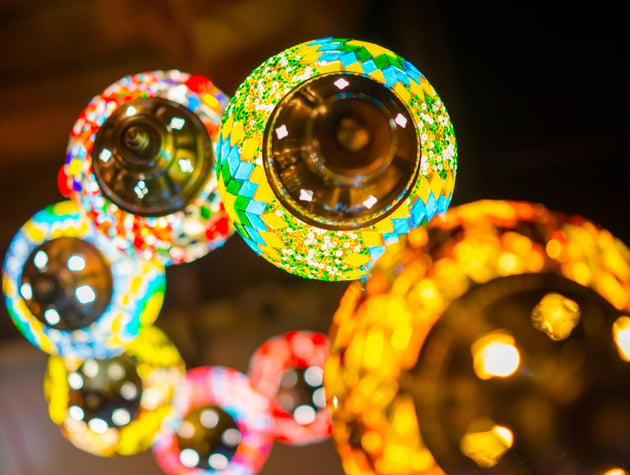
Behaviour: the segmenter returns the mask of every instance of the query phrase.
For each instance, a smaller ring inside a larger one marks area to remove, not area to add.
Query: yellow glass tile
[[[163,294],[156,292],[147,299],[145,306],[143,310],[140,314],[140,321],[142,325],[149,325],[155,322],[155,321],[159,315],[163,302]]]
[[[395,58],[398,57],[392,51],[384,47],[377,44],[365,42],[358,40],[350,40],[345,44],[354,46],[363,47],[375,57],[382,55],[386,55],[391,56]]]
[[[276,198],[274,193],[270,186],[266,183],[260,183],[254,194],[253,198],[260,202],[267,203],[271,205],[272,200]]]
[[[43,242],[46,236],[45,231],[43,228],[37,226],[32,224],[31,222],[27,222],[22,229],[25,234],[28,238],[28,239],[37,243]]]
[[[410,214],[409,206],[407,202],[408,201],[404,201],[389,215],[390,219],[399,218],[401,218],[408,219]]]
[[[377,231],[384,233],[389,233],[394,232],[393,222],[392,221],[390,217],[389,216],[385,218],[384,218],[380,221],[376,222],[374,225],[374,229]]]
[[[227,137],[231,132],[233,125],[234,117],[231,115],[227,115],[221,127],[221,132],[220,136],[224,141]]]
[[[210,108],[215,109],[220,106],[217,98],[213,95],[208,93],[202,95],[202,101],[210,107]]]
[[[233,122],[232,128],[230,131],[230,145],[233,146],[239,144],[241,144],[244,136],[244,124],[240,121],[236,121],[235,123]]]
[[[369,263],[371,260],[370,256],[358,254],[353,254],[345,257],[342,262],[345,266],[352,267],[359,267]],[[363,272],[360,274],[364,274]]]
[[[373,79],[384,84],[386,83],[385,77],[380,69],[378,69],[369,73],[368,75]]]
[[[370,247],[377,246],[381,246],[385,245],[382,234],[380,232],[372,231],[363,231],[361,235],[366,246]]]
[[[336,73],[343,69],[341,62],[337,60],[330,62],[324,63],[319,60],[315,63],[316,69],[323,74],[332,73]]]
[[[438,197],[441,193],[442,195],[442,191],[444,188],[444,183],[442,179],[439,174],[435,173],[430,177],[430,189],[435,197]]]
[[[259,231],[259,233],[265,243],[267,247],[276,248],[283,248],[285,245],[284,241],[279,237],[277,233],[265,231]]]
[[[78,158],[73,158],[70,162],[68,166],[68,172],[70,176],[75,176],[80,173],[82,166],[82,161]]]
[[[267,256],[273,261],[279,261],[281,258],[279,254],[276,249],[278,249],[271,246],[261,246],[263,245],[259,246],[259,247],[262,253],[263,253]]]
[[[257,155],[257,143],[259,140],[255,137],[251,137],[244,140],[242,143],[240,154],[241,153],[240,157],[243,162],[254,162]]]
[[[217,186],[222,198],[222,202],[226,211],[229,216],[233,218],[236,214],[234,207],[235,199],[236,201],[236,196],[230,193],[227,193],[223,180],[219,179]]]
[[[345,71],[351,72],[363,75],[365,72],[362,65],[359,61],[358,61],[344,67]]]
[[[401,83],[396,83],[392,88],[395,93],[396,93],[403,103],[408,104],[411,98],[411,94],[407,88]]]
[[[283,218],[279,216],[275,213],[266,213],[260,216],[261,220],[265,223],[270,230],[276,230],[283,229],[288,226],[287,222]]]

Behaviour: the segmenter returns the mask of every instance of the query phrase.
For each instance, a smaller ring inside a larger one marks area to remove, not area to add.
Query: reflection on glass
[[[486,468],[490,468],[496,466],[504,455],[512,446],[514,438],[512,432],[509,428],[497,425],[488,419],[480,419],[472,422],[467,431],[461,440],[460,447],[462,454],[474,461],[479,467]]]
[[[515,373],[519,367],[520,363],[520,355],[519,351],[515,345],[513,336],[506,332],[498,331],[487,334],[476,340],[472,345],[471,350],[473,357],[473,368],[478,377],[485,380],[495,377],[508,377]]]
[[[412,120],[406,107],[391,90],[369,77],[348,73],[338,73],[318,76],[298,86],[283,98],[273,111],[264,139],[264,166],[275,194],[291,212],[308,222],[329,229],[355,229],[381,218],[398,205],[409,192],[419,170],[418,149],[418,138],[414,127],[406,127]]]
[[[24,264],[21,278],[20,293],[31,313],[46,325],[61,330],[74,330],[85,327],[96,321],[103,313],[110,303],[113,290],[113,280],[109,264],[99,250],[91,243],[82,239],[73,237],[60,237],[44,242],[34,250]]]
[[[115,110],[97,131],[92,152],[94,175],[103,194],[121,209],[138,216],[163,216],[183,209],[205,186],[214,161],[210,139],[207,130],[199,118],[189,109],[178,103],[159,97],[141,97],[132,101],[131,105]]]
[[[177,442],[180,449],[179,457],[181,464],[186,467],[204,470],[221,470],[225,468],[234,455],[241,440],[241,433],[232,417],[220,407],[213,405],[205,405],[192,408],[180,422],[177,429]]]
[[[546,334],[550,338],[555,341],[567,339],[575,327],[579,324],[581,317],[581,312],[578,304],[574,301],[558,293],[552,292],[545,295],[535,307],[532,311],[531,318],[534,327]]]
[[[626,316],[621,316],[614,321],[613,328],[613,338],[621,357],[626,361],[630,361],[630,317]]]

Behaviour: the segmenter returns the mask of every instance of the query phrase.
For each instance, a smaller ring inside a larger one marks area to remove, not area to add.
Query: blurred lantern
[[[352,280],[365,276],[372,262],[381,255],[387,245],[447,209],[451,199],[456,173],[456,141],[446,109],[431,85],[415,67],[394,53],[378,45],[354,40],[326,38],[294,46],[265,61],[241,85],[226,110],[217,147],[217,169],[220,192],[228,213],[242,237],[253,250],[280,268],[303,277],[325,280]]]
[[[149,72],[127,76],[107,87],[103,93],[93,98],[74,125],[68,145],[66,162],[60,173],[60,192],[69,194],[87,213],[99,231],[110,237],[120,248],[127,251],[136,250],[145,258],[157,257],[164,265],[193,261],[225,242],[232,230],[216,190],[215,161],[215,143],[221,118],[229,99],[205,77],[171,70]]]
[[[149,449],[162,421],[171,410],[171,403],[176,386],[185,376],[184,363],[176,347],[162,331],[153,326],[143,327],[137,339],[127,346],[123,354],[109,359],[90,359],[82,360],[71,357],[50,356],[43,387],[51,420],[59,426],[63,435],[78,448],[98,456],[132,455]]]
[[[233,369],[222,367],[198,367],[188,371],[186,379],[176,392],[174,403],[174,414],[167,419],[156,439],[153,448],[154,455],[161,468],[169,475],[194,475],[223,473],[233,475],[252,475],[258,472],[268,458],[273,442],[273,421],[270,411],[268,399],[253,389],[247,376]]]
[[[328,352],[328,339],[324,334],[310,331],[292,331],[274,337],[262,344],[251,357],[248,374],[255,389],[270,398],[272,411],[275,421],[275,437],[279,441],[295,445],[304,445],[321,441],[329,437],[331,429],[330,413],[326,406],[323,384],[323,368]]]
[[[96,232],[72,201],[64,201],[47,207],[34,215],[14,236],[5,258],[3,270],[3,290],[8,311],[17,328],[30,342],[47,353],[84,358],[107,358],[121,353],[125,345],[136,337],[141,326],[155,321],[161,308],[166,285],[164,267],[155,260],[144,260],[127,256],[114,246],[109,239]]]
[[[580,217],[555,214],[541,206],[526,203],[482,201],[452,208],[441,218],[410,234],[406,243],[392,246],[378,262],[366,284],[353,283],[343,298],[331,329],[331,352],[326,364],[325,387],[333,413],[333,435],[347,474],[453,474],[492,473],[497,474],[626,473],[630,468],[629,338],[630,318],[630,250],[605,230]]]

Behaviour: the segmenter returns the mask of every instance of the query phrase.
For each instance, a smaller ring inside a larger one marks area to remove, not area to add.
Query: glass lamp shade
[[[112,84],[91,100],[74,125],[68,144],[66,161],[59,174],[61,192],[67,194],[83,208],[99,230],[127,252],[135,251],[145,258],[157,258],[165,265],[178,264],[195,260],[223,244],[233,231],[218,194],[215,170],[215,145],[221,118],[229,99],[207,78],[174,70],[162,71],[157,70],[127,76]]]
[[[108,359],[91,359],[83,360],[71,357],[50,356],[44,382],[44,391],[51,420],[60,427],[62,435],[78,448],[94,455],[106,457],[117,455],[131,455],[148,450],[164,419],[171,410],[171,403],[175,389],[185,376],[184,363],[176,347],[162,331],[151,325],[142,329],[138,337],[126,347],[124,354]]]
[[[356,40],[325,38],[294,46],[270,58],[253,71],[238,89],[226,110],[217,147],[218,186],[227,212],[241,236],[254,251],[275,265],[293,274],[308,278],[333,281],[358,279],[365,276],[374,260],[382,254],[386,246],[446,210],[451,200],[456,172],[456,143],[450,120],[443,103],[427,80],[413,65],[381,46]]]
[[[251,357],[248,371],[253,387],[271,400],[272,413],[275,420],[275,437],[278,441],[293,445],[305,445],[322,441],[330,436],[331,422],[329,410],[327,409],[323,386],[323,368],[328,352],[328,340],[326,335],[314,331],[296,330],[273,337],[262,344]]]
[[[164,267],[156,260],[147,260],[129,256],[122,252],[106,237],[96,232],[73,201],[64,201],[49,206],[35,214],[15,235],[8,249],[3,266],[3,291],[8,312],[20,332],[34,345],[47,353],[82,358],[108,358],[121,353],[125,345],[138,336],[141,326],[155,321],[162,306],[166,284]]]
[[[353,283],[344,296],[331,327],[331,351],[325,367],[325,386],[333,416],[333,436],[347,474],[497,474],[626,473],[630,466],[628,384],[630,373],[628,338],[630,323],[630,250],[606,230],[581,217],[554,213],[540,205],[518,202],[482,201],[455,207],[423,228],[412,232],[404,243],[393,245],[377,263],[365,284]]]
[[[158,464],[169,475],[235,474],[244,475],[254,475],[261,469],[268,457],[273,443],[273,420],[267,398],[253,389],[249,378],[244,374],[230,368],[213,366],[204,366],[188,370],[187,377],[177,390],[173,403],[174,411],[166,420],[153,445],[153,453]]]

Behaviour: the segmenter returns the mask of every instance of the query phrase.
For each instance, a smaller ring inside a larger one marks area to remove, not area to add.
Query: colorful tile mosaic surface
[[[323,280],[351,280],[365,277],[372,263],[384,252],[385,247],[447,209],[452,197],[457,165],[456,141],[449,117],[443,103],[425,77],[411,64],[392,52],[375,44],[347,39],[326,38],[297,45],[274,56],[255,69],[237,90],[225,113],[217,146],[217,162],[218,186],[227,212],[241,236],[254,251],[282,269],[304,277]],[[264,130],[276,104],[296,86],[318,75],[338,72],[364,75],[390,88],[409,109],[418,135],[420,168],[417,181],[404,201],[380,221],[356,230],[330,230],[307,224],[289,213],[275,195],[267,179],[262,163]]]
[[[421,428],[423,422],[417,415],[415,396],[421,390],[412,375],[430,330],[450,305],[479,285],[519,275],[551,274],[592,289],[607,301],[621,314],[630,312],[630,250],[606,230],[581,217],[554,213],[542,206],[529,203],[485,200],[451,208],[426,226],[413,231],[400,243],[391,246],[375,265],[368,280],[351,284],[334,316],[330,332],[331,347],[324,374],[324,382],[333,417],[333,437],[347,475],[405,475],[412,473],[443,475],[443,471],[426,445]],[[471,392],[442,389],[442,397],[467,397]],[[479,445],[479,457],[484,463],[483,452],[492,455],[492,445]],[[446,349],[438,355],[432,371],[444,361]],[[630,327],[630,317],[620,317],[619,321]],[[554,330],[551,324],[546,332]]]
[[[67,148],[66,162],[59,175],[68,177],[61,187],[78,203],[99,230],[115,242],[118,247],[128,252],[136,251],[145,258],[157,258],[165,265],[178,264],[195,260],[223,244],[233,231],[217,191],[216,175],[213,170],[201,192],[179,211],[163,216],[137,216],[123,210],[102,194],[93,171],[91,154],[98,130],[111,114],[126,103],[141,97],[161,97],[185,106],[198,116],[208,131],[214,148],[216,143],[221,118],[229,100],[227,96],[205,77],[173,70],[148,72],[126,76],[106,88],[102,94],[96,96],[91,100],[74,125]]]
[[[154,441],[153,452],[160,467],[169,475],[201,475],[221,473],[239,475],[255,475],[267,460],[273,444],[273,420],[267,398],[253,389],[249,378],[244,374],[231,368],[216,366],[202,366],[188,370],[187,377],[177,391],[173,402],[174,413],[166,419],[162,429]],[[187,466],[182,463],[176,434],[180,423],[184,417],[191,409],[207,405],[217,406],[231,416],[241,434],[241,438],[234,454],[224,468],[219,471],[211,469],[207,470]]]
[[[125,412],[124,406],[104,408],[111,411],[118,423],[108,426],[99,420],[100,426],[85,418],[85,407],[76,406],[76,401],[72,394],[73,390],[80,390],[83,382],[77,370],[87,362],[105,374],[100,375],[92,368],[93,377],[123,379],[121,367],[115,360],[83,360],[72,357],[51,356],[48,361],[44,383],[44,391],[51,420],[58,425],[64,437],[79,449],[98,456],[131,455],[148,450],[164,419],[171,410],[171,403],[175,389],[185,376],[185,366],[177,348],[164,332],[152,325],[143,327],[137,338],[126,347],[124,354],[135,361],[135,370],[141,382],[141,387],[137,387],[128,380],[121,385],[122,401],[139,398],[139,406],[136,413]],[[103,394],[103,400],[109,400],[109,404],[115,404],[114,394]],[[120,413],[116,418],[116,411],[121,409]],[[89,391],[85,397],[90,397]]]
[[[63,201],[49,206],[35,214],[15,235],[8,249],[3,268],[3,290],[8,311],[13,321],[22,334],[33,344],[47,353],[84,358],[106,358],[122,353],[124,345],[137,337],[142,325],[152,323],[158,316],[163,302],[166,284],[164,267],[157,261],[130,257],[116,248],[108,238],[95,231],[92,225],[83,215],[76,204],[71,201]],[[59,237],[73,237],[85,240],[97,248],[109,264],[113,280],[113,290],[110,302],[103,314],[94,322],[86,327],[71,331],[55,329],[44,324],[31,313],[21,293],[21,275],[25,263],[33,251],[44,242]]]
[[[289,413],[283,406],[278,396],[278,391],[282,376],[286,371],[296,368],[309,369],[314,375],[310,384],[317,386],[323,384],[318,381],[328,354],[328,340],[326,335],[317,332],[303,331],[292,331],[273,337],[262,344],[251,357],[247,374],[250,378],[254,387],[260,392],[270,398],[272,413],[275,419],[275,437],[278,441],[295,445],[303,445],[319,442],[329,437],[331,432],[331,423],[330,414],[325,405],[325,400],[322,387],[321,394],[315,394],[307,409],[314,411],[307,421],[298,421],[293,413]],[[317,395],[322,397],[323,406],[317,407]]]

